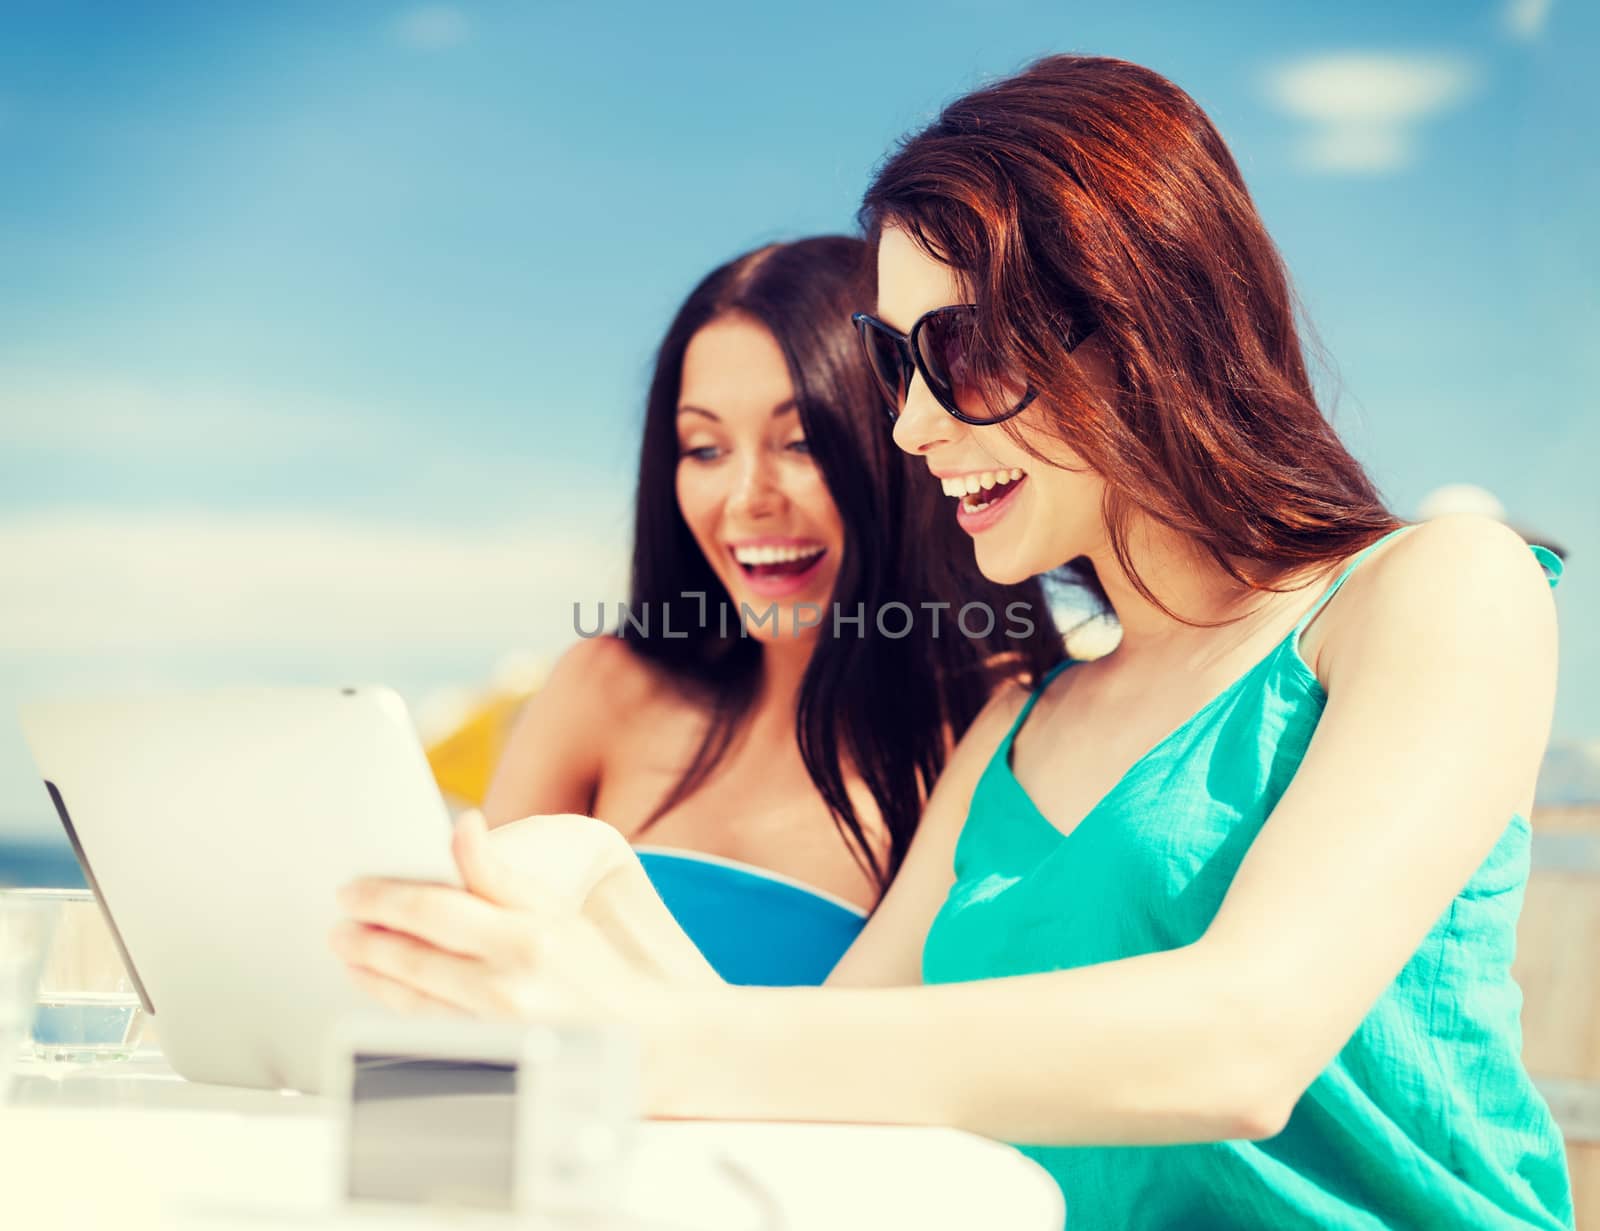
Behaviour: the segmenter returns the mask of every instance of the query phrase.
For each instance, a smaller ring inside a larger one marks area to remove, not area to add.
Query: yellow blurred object
[[[426,755],[438,785],[443,792],[469,806],[480,806],[484,800],[491,777],[502,753],[510,727],[521,705],[533,694],[529,692],[494,692],[472,708],[450,732],[428,745]]]

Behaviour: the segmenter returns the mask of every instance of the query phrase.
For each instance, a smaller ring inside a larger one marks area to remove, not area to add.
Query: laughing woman
[[[1554,563],[1499,525],[1466,516],[1401,526],[1319,412],[1301,354],[1285,272],[1227,148],[1195,101],[1158,74],[1120,61],[1059,56],[959,100],[886,162],[865,199],[878,265],[877,310],[860,324],[895,417],[895,442],[956,490],[981,571],[1002,584],[1068,566],[1097,585],[1124,630],[1115,652],[994,698],[952,756],[889,895],[823,989],[721,988],[689,973],[682,940],[630,925],[644,893],[629,855],[571,817],[525,822],[585,865],[579,909],[518,895],[509,851],[469,822],[455,844],[469,892],[363,883],[335,943],[366,987],[392,1003],[494,1014],[565,1011],[625,1020],[645,1037],[653,1109],[702,1116],[950,1123],[1024,1145],[1057,1178],[1078,1229],[1568,1227],[1573,1215],[1559,1132],[1519,1060],[1518,993],[1509,969],[1528,860],[1528,811],[1551,719],[1555,676]],[[1002,469],[1024,472],[999,499],[974,497],[967,476]]]
[[[578,642],[522,712],[483,805],[491,825],[541,813],[584,813],[606,820],[637,846],[657,891],[717,970],[733,982],[819,983],[852,941],[905,855],[927,794],[950,749],[1006,674],[1037,678],[1062,655],[1039,584],[992,585],[961,552],[936,484],[888,440],[873,378],[848,321],[870,284],[871,257],[863,241],[836,235],[759,248],[713,271],[688,295],[659,348],[640,449],[629,617],[610,635]]]

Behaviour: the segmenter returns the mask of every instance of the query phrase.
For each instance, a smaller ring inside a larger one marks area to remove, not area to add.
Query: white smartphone
[[[347,1200],[456,1205],[530,1213],[602,1214],[619,1199],[639,1113],[637,1044],[625,1034],[608,1028],[516,1024],[441,1017],[364,1016],[345,1020],[335,1029],[325,1089],[339,1098],[342,1111],[337,1186]]]

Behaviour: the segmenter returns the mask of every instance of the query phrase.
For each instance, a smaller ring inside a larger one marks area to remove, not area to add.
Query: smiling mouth
[[[794,576],[804,573],[813,567],[827,551],[821,544],[801,547],[730,547],[729,552],[740,569],[749,577],[771,577]]]
[[[941,485],[946,495],[959,499],[963,510],[968,513],[979,513],[1009,498],[1027,477],[1025,472],[1017,468],[1012,468],[941,478]]]

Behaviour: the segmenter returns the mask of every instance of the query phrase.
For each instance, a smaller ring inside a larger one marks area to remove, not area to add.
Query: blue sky
[[[557,650],[569,633],[571,601],[620,598],[634,442],[651,351],[677,302],[707,268],[763,240],[850,229],[861,190],[883,152],[955,94],[1054,50],[1117,54],[1165,72],[1208,108],[1234,150],[1334,367],[1322,380],[1337,423],[1402,515],[1441,483],[1476,482],[1574,553],[1562,603],[1561,738],[1600,738],[1600,512],[1592,467],[1600,449],[1600,278],[1591,220],[1600,210],[1596,6],[1541,0],[1422,4],[928,2],[918,5],[130,4],[11,1],[0,16],[0,826],[46,833],[50,822],[11,713],[23,693],[248,679],[393,682],[415,700],[481,682],[509,649]]]

